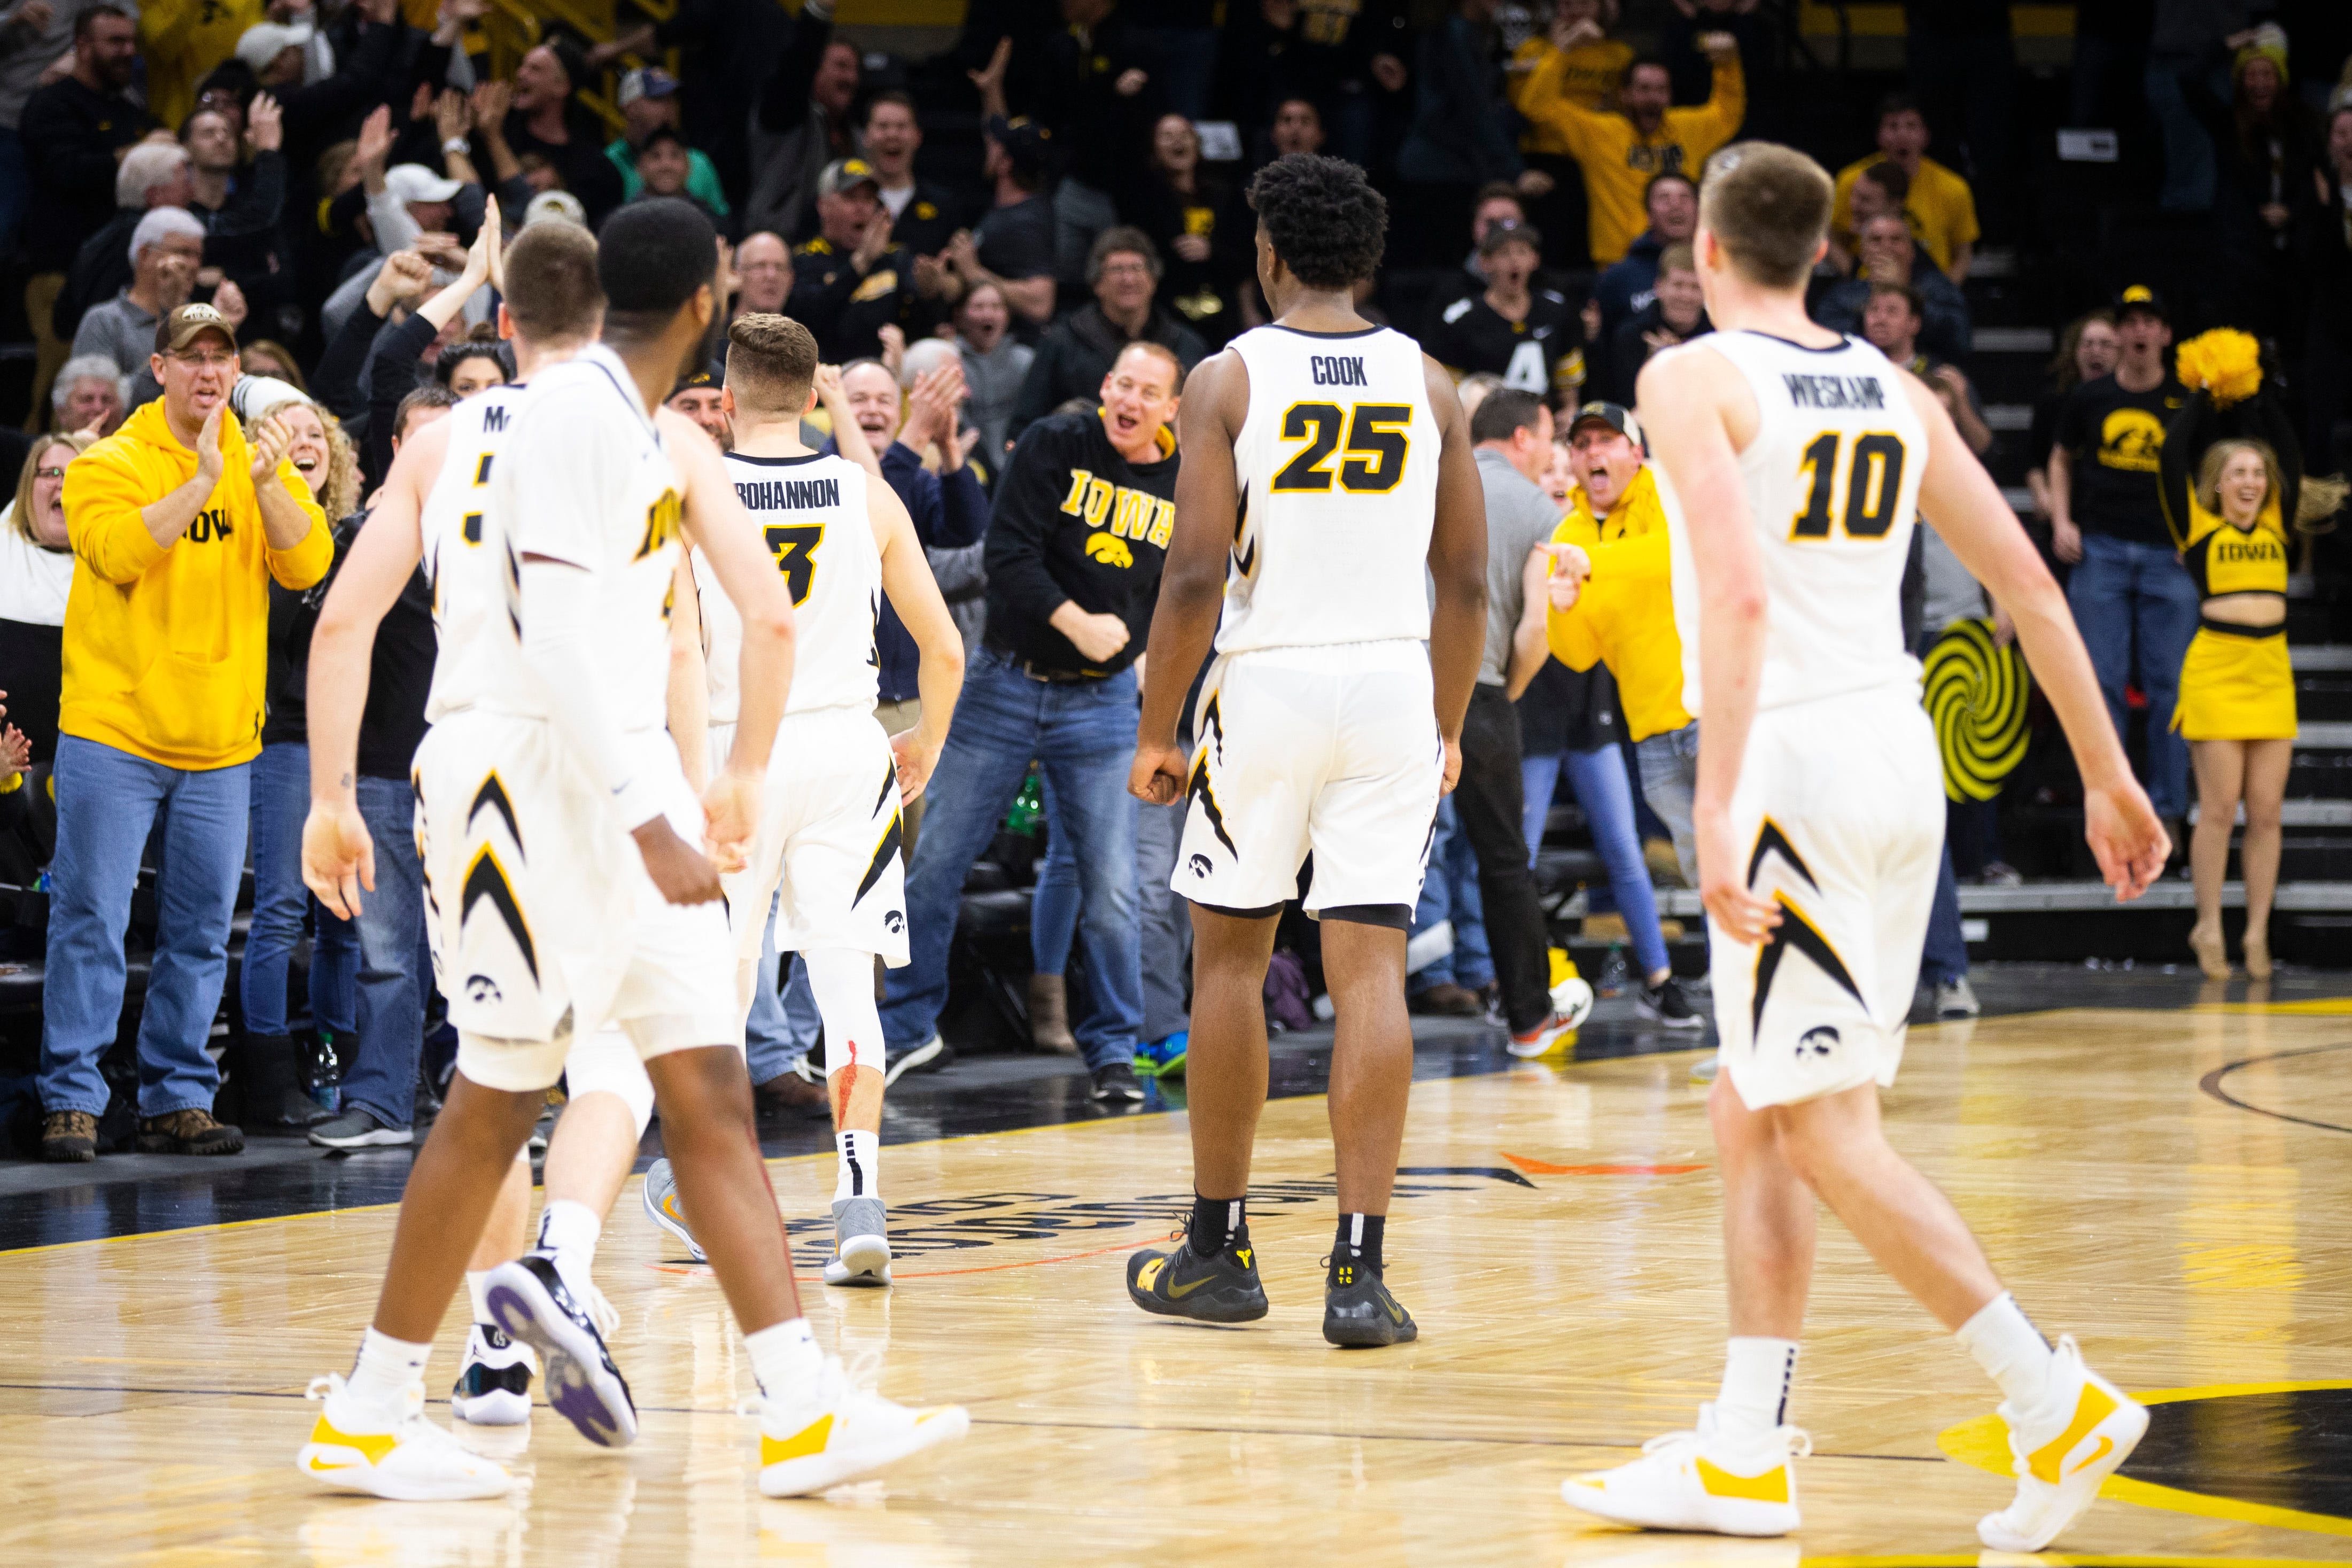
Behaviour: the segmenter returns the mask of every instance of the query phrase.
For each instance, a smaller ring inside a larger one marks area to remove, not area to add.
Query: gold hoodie
[[[1692,721],[1681,702],[1684,674],[1671,595],[1667,525],[1650,468],[1646,464],[1605,521],[1597,519],[1581,487],[1571,491],[1570,507],[1551,542],[1578,544],[1592,563],[1592,574],[1570,611],[1547,611],[1547,640],[1552,654],[1571,668],[1584,670],[1604,661],[1617,680],[1629,733],[1635,741],[1681,729]]]

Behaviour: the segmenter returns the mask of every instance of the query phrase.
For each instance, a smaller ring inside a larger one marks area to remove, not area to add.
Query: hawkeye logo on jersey
[[[1781,376],[1793,405],[1799,407],[1829,410],[1877,410],[1885,407],[1885,388],[1877,377],[1863,375],[1831,375],[1789,373]]]
[[[1072,469],[1070,487],[1059,510],[1068,515],[1082,518],[1091,528],[1108,527],[1113,538],[1143,541],[1164,550],[1172,532],[1174,511],[1172,501],[1161,500],[1144,491],[1116,485],[1083,468]],[[1090,558],[1102,559],[1096,552],[1097,536],[1088,540],[1087,549]],[[1132,565],[1131,553],[1115,563],[1123,566]]]
[[[682,514],[682,502],[674,489],[666,489],[660,499],[648,508],[645,537],[633,559],[644,559],[668,544],[679,535]]]
[[[1367,387],[1370,384],[1360,357],[1322,355],[1314,355],[1309,357],[1313,385]]]
[[[814,479],[738,481],[734,486],[745,508],[755,510],[832,508],[841,505],[837,477]]]

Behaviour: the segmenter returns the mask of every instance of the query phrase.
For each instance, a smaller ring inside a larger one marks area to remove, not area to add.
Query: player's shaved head
[[[1708,161],[1700,195],[1700,226],[1712,233],[1738,272],[1751,282],[1773,289],[1801,286],[1825,245],[1833,197],[1833,182],[1818,163],[1792,148],[1763,142],[1745,142],[1724,149]]]
[[[519,336],[532,345],[588,342],[597,335],[605,302],[598,274],[597,239],[584,228],[571,224],[543,223],[528,226],[508,247],[503,257],[506,280],[504,305]]]
[[[606,336],[636,339],[660,333],[714,277],[717,233],[703,210],[691,202],[673,197],[639,201],[622,207],[605,222],[597,250],[597,272],[606,300]]]
[[[738,317],[730,328],[726,384],[739,407],[757,416],[795,416],[805,409],[819,358],[818,346],[808,328],[782,314],[753,312]]]

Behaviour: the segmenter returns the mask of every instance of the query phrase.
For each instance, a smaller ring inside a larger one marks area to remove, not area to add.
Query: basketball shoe
[[[2004,1401],[1998,1412],[2008,1425],[2019,1493],[2009,1508],[1979,1521],[1979,1540],[1996,1552],[2039,1552],[2089,1508],[2105,1479],[2120,1467],[2145,1435],[2149,1419],[2146,1409],[2084,1365],[2073,1336],[2062,1336],[2054,1352],[2047,1400],[2037,1411],[2019,1412]]]
[[[423,1387],[413,1384],[390,1403],[365,1402],[350,1391],[342,1374],[328,1374],[309,1384],[305,1398],[324,1402],[310,1437],[298,1455],[298,1468],[312,1480],[333,1489],[359,1491],[394,1500],[458,1500],[504,1496],[513,1488],[513,1479],[502,1466],[469,1452],[445,1430],[425,1420]]]
[[[553,1253],[533,1250],[490,1271],[487,1299],[497,1327],[536,1352],[543,1370],[548,1401],[590,1442],[610,1447],[627,1447],[637,1436],[637,1423],[627,1384],[610,1356],[604,1335],[617,1327],[617,1315],[592,1284],[574,1289],[560,1274]]]
[[[681,1207],[670,1163],[665,1158],[656,1160],[647,1171],[641,1190],[646,1215],[659,1227],[680,1242],[695,1263],[706,1262],[705,1252],[691,1232]]]
[[[744,1406],[758,1413],[761,1438],[759,1490],[770,1498],[813,1495],[876,1472],[928,1448],[966,1436],[971,1422],[961,1406],[918,1408],[898,1405],[854,1386],[836,1357],[826,1357],[815,1384],[799,1398],[753,1397]]]
[[[1381,1347],[1417,1339],[1418,1326],[1386,1287],[1380,1272],[1343,1263],[1328,1277],[1323,1335],[1329,1343],[1347,1348]],[[1325,1258],[1322,1265],[1330,1271],[1332,1259]]]
[[[1265,1317],[1269,1306],[1256,1268],[1255,1247],[1246,1241],[1206,1258],[1192,1250],[1188,1237],[1169,1251],[1141,1250],[1131,1256],[1127,1269],[1128,1289],[1134,1302],[1148,1312],[1218,1323],[1253,1321]]]
[[[878,1198],[856,1197],[834,1201],[832,1207],[836,1227],[836,1254],[824,1265],[824,1282],[831,1286],[877,1287],[889,1286],[891,1253],[887,1237],[886,1207]]]
[[[509,1339],[502,1331],[477,1323],[471,1327],[457,1379],[451,1392],[451,1406],[458,1420],[476,1426],[516,1426],[530,1420],[530,1385],[539,1363],[530,1347]]]
[[[1644,1444],[1643,1458],[1612,1469],[1571,1478],[1561,1484],[1561,1496],[1573,1508],[1613,1521],[1652,1528],[1749,1536],[1776,1536],[1798,1529],[1800,1520],[1791,1459],[1811,1453],[1811,1438],[1800,1429],[1783,1425],[1754,1442],[1737,1442],[1719,1431],[1712,1405],[1701,1405],[1696,1430],[1667,1434]]]

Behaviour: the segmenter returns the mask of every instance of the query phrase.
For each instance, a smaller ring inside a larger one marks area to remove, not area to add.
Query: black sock
[[[1383,1245],[1385,1216],[1346,1213],[1339,1215],[1330,1265],[1332,1283],[1353,1283],[1352,1278],[1342,1280],[1342,1269],[1360,1269],[1377,1275],[1384,1271]]]
[[[1247,1245],[1245,1198],[1213,1199],[1195,1195],[1187,1235],[1194,1254],[1205,1258],[1216,1256],[1231,1247]]]

